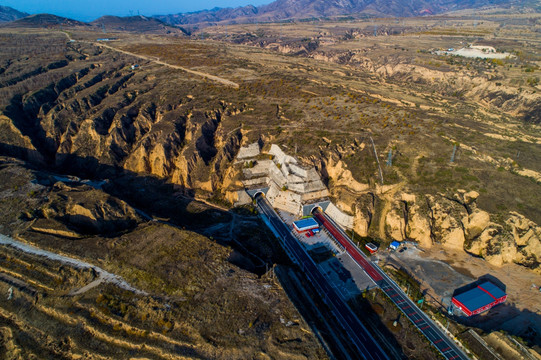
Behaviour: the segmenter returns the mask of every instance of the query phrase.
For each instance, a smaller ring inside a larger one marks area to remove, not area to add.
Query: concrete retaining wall
[[[256,143],[250,144],[245,147],[241,147],[237,155],[237,159],[241,160],[246,159],[257,157],[260,153],[260,150],[259,145],[256,141]]]
[[[274,156],[276,161],[277,162],[283,165],[283,164],[288,163],[294,163],[292,164],[298,163],[296,159],[284,153],[278,145],[272,144],[269,153],[270,154]]]
[[[301,195],[302,202],[308,202],[319,199],[325,198],[329,195],[327,190],[325,188],[324,190],[315,192],[312,192],[304,194]]]
[[[295,164],[290,164],[290,169],[292,173],[297,175],[303,178],[306,178],[308,174],[306,170],[302,168]]]
[[[325,211],[325,213],[329,216],[338,224],[343,227],[349,229],[353,229],[354,217],[346,214],[339,209],[331,202]]]
[[[243,205],[251,203],[252,199],[251,198],[246,192],[245,190],[241,190],[237,192],[237,196],[238,198],[234,205],[236,206]]]

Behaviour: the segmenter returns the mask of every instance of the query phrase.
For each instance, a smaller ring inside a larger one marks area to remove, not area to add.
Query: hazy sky
[[[234,7],[247,5],[251,4],[256,6],[272,2],[272,0],[0,0],[0,5],[9,6],[14,8],[31,14],[42,13],[49,13],[84,21],[91,21],[103,15],[116,15],[120,16],[137,15],[138,11],[142,15],[171,14],[182,12],[188,12],[217,7]]]

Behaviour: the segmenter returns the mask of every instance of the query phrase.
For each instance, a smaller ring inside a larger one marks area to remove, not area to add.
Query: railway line
[[[446,359],[451,360],[461,359],[466,360],[470,358],[458,347],[458,345],[451,339],[420,309],[414,303],[395,282],[388,277],[379,266],[370,262],[339,226],[320,210],[316,209],[313,213],[318,222],[327,229],[330,234],[341,244],[352,257],[376,283],[391,300]]]
[[[300,266],[305,274],[329,306],[340,323],[349,335],[350,339],[359,352],[359,356],[363,359],[370,360],[385,360],[390,359],[373,337],[368,330],[360,321],[347,304],[340,296],[323,275],[315,263],[295,237],[291,234],[291,230],[286,226],[263,195],[259,194],[255,196],[256,203],[261,213],[268,221],[268,225],[272,227],[274,231],[279,237],[286,252],[291,259]]]

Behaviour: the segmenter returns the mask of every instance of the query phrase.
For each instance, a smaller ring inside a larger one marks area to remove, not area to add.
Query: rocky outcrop
[[[476,210],[463,219],[463,223],[465,236],[467,240],[472,240],[480,236],[490,223],[490,216],[487,212],[477,209]]]
[[[386,236],[391,239],[400,241],[411,240],[418,242],[421,247],[428,248],[437,243],[446,248],[457,250],[463,250],[473,255],[485,258],[492,265],[501,266],[507,263],[517,263],[541,273],[541,227],[518,213],[510,212],[504,224],[499,224],[492,221],[489,213],[478,208],[475,201],[479,194],[473,191],[458,190],[455,194],[447,195],[427,195],[423,196],[401,193],[395,194],[390,209],[380,221],[384,221]],[[365,220],[363,216],[356,215],[356,228],[364,229]]]
[[[34,231],[53,233],[62,236],[76,238],[78,234],[110,234],[133,229],[142,220],[133,208],[123,201],[112,197],[99,190],[94,189],[86,185],[74,187],[59,182],[54,185],[49,197],[49,202],[36,213],[38,217],[34,227]],[[64,226],[53,226],[56,222]]]
[[[404,202],[407,216],[407,220],[405,232],[408,239],[413,239],[418,242],[423,248],[430,248],[432,245],[432,232],[430,220],[428,216],[428,206],[426,201],[416,201],[417,197],[412,194],[402,194],[402,201]]]
[[[385,233],[390,239],[398,241],[402,241],[406,239],[406,225],[405,208],[403,202],[399,201],[392,202],[392,206],[385,216]]]
[[[359,235],[365,237],[369,236],[369,229],[375,214],[375,204],[376,198],[373,193],[367,193],[358,197],[357,201],[355,204],[354,229]]]

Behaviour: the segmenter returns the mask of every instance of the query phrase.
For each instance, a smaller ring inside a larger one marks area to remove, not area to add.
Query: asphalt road
[[[347,304],[327,281],[317,266],[299,242],[291,233],[288,227],[283,222],[265,198],[261,195],[256,195],[256,202],[262,214],[269,220],[270,224],[279,235],[287,253],[303,270],[313,284],[320,293],[348,334],[352,342],[359,351],[359,356],[364,359],[371,360],[381,360],[389,358],[372,336],[352,311]]]
[[[414,304],[398,285],[387,276],[379,266],[368,261],[364,254],[359,250],[340,227],[324,214],[320,211],[316,210],[313,215],[345,249],[359,264],[365,271],[388,296],[395,304],[406,316],[424,335],[445,358],[450,360],[461,359],[470,359],[457,345],[454,341],[449,338],[425,313]]]

